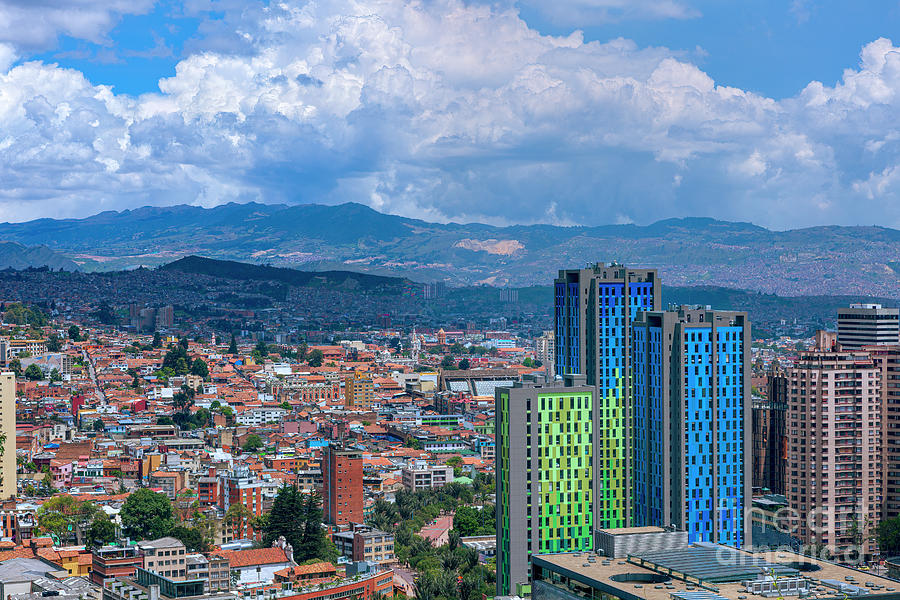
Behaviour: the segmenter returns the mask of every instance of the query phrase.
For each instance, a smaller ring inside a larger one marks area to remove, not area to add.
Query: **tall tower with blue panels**
[[[632,338],[634,428],[633,497],[634,525],[676,526],[687,531],[691,542],[705,541],[740,547],[750,546],[751,525],[744,509],[750,506],[751,494],[752,411],[749,373],[744,373],[750,362],[750,324],[745,313],[681,307],[677,311],[644,312],[634,321]]]
[[[587,384],[595,387],[593,419],[594,477],[594,521],[597,529],[625,527],[631,525],[631,422],[631,377],[632,321],[639,311],[657,310],[660,304],[660,286],[656,271],[651,269],[632,269],[616,264],[607,265],[597,264],[584,269],[560,271],[555,283],[555,366],[557,375],[580,374],[585,375]]]

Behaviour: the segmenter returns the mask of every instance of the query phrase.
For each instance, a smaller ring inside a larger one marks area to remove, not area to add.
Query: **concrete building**
[[[186,548],[180,540],[170,537],[165,537],[154,540],[142,541],[138,545],[143,558],[143,569],[176,581],[184,580],[187,574],[186,561]]]
[[[661,303],[660,283],[655,270],[630,269],[618,264],[597,264],[585,269],[560,271],[554,285],[554,307],[555,375],[584,374],[587,385],[596,385],[596,411],[604,420],[598,420],[595,430],[601,434],[597,440],[598,448],[603,447],[603,459],[593,466],[597,469],[594,493],[597,499],[596,526],[605,528],[628,527],[632,521],[630,513],[632,486],[630,480],[632,461],[630,440],[632,436],[631,375],[632,322],[638,311],[659,310]]]
[[[803,544],[813,547],[826,547],[836,556],[848,553],[846,560],[853,560],[859,533],[863,536],[862,553],[869,556],[876,552],[876,544],[866,530],[877,526],[881,518],[883,449],[881,396],[879,388],[879,370],[871,356],[864,352],[816,350],[801,353],[797,364],[788,371],[789,382],[787,423],[788,433],[787,500],[799,514],[797,536]]]
[[[900,309],[894,308],[885,308],[878,304],[851,304],[849,308],[843,308],[838,310],[838,333],[837,340],[843,350],[856,350],[868,345],[895,345],[900,343]]]
[[[332,537],[335,544],[341,554],[354,562],[366,561],[378,564],[390,563],[395,561],[394,548],[394,535],[366,525],[353,523],[350,530],[334,533]]]
[[[688,532],[689,542],[711,542],[738,547],[750,544],[751,528],[748,509],[751,501],[751,410],[750,377],[744,374],[750,363],[750,325],[746,313],[713,311],[697,307],[682,307],[675,311],[641,313],[633,324],[634,397],[633,480],[634,522],[636,526],[673,526]]]
[[[441,487],[454,480],[454,471],[452,467],[443,465],[429,465],[420,462],[409,467],[404,467],[401,471],[401,481],[406,488],[411,490],[416,491]]]
[[[883,501],[882,519],[900,517],[900,380],[900,345],[884,346],[868,346],[864,348],[872,358],[879,373],[879,392],[882,412],[881,429],[883,453],[881,457],[882,461],[882,495]]]
[[[862,596],[870,600],[894,600],[897,596],[897,581],[868,572],[859,571],[786,550],[752,553],[727,547],[691,545],[664,550],[639,551],[621,560],[604,560],[598,557],[577,553],[535,556],[533,560],[534,579],[532,593],[532,600],[744,600],[748,598],[797,598],[814,597],[837,600]]]
[[[592,416],[599,410],[593,388],[584,385],[584,376],[568,375],[561,381],[545,382],[535,379],[496,390],[497,595],[523,594],[530,578],[529,560],[532,554],[589,550],[593,549],[594,514],[596,493],[594,449],[602,449]]]
[[[363,467],[362,454],[356,450],[329,446],[325,448],[322,464],[323,500],[324,521],[330,524],[339,525],[364,522],[363,507],[364,502]]]
[[[94,583],[102,586],[106,581],[121,577],[130,577],[134,575],[137,568],[143,566],[143,557],[136,546],[106,546],[92,550],[92,568],[90,576],[90,580]]]
[[[369,376],[363,373],[357,371],[350,377],[345,380],[345,406],[349,409],[366,410],[370,410],[374,403],[374,380]]]
[[[17,491],[16,470],[16,386],[15,374],[9,372],[1,372],[0,377],[0,435],[2,435],[2,454],[0,454],[0,500],[5,500],[14,497]]]

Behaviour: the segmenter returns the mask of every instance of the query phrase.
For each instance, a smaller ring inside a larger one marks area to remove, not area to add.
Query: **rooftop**
[[[896,598],[900,582],[876,575],[787,551],[751,553],[713,544],[702,544],[679,549],[629,555],[628,559],[611,559],[587,553],[574,553],[533,556],[533,565],[564,575],[561,583],[551,583],[536,573],[536,577],[544,583],[566,586],[580,596],[584,594],[584,584],[628,600],[744,600],[752,595],[743,582],[769,578],[782,583],[803,578],[807,581],[810,593],[804,597],[810,600],[835,598],[845,600],[848,596],[863,595],[872,598],[889,595]]]

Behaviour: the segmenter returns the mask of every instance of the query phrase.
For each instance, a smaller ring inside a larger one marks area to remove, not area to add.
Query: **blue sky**
[[[545,34],[566,35],[579,28],[589,40],[606,41],[621,37],[633,40],[641,46],[662,46],[678,51],[705,71],[719,84],[738,87],[779,99],[794,95],[814,79],[830,85],[840,80],[843,70],[856,64],[861,46],[881,37],[889,37],[900,29],[900,3],[895,0],[867,0],[863,11],[859,4],[837,0],[797,2],[778,0],[733,1],[699,0],[689,4],[697,16],[672,19],[612,16],[606,21],[555,18],[528,4],[519,6],[521,16],[530,25]],[[123,15],[101,44],[62,35],[55,47],[26,56],[80,70],[94,83],[113,85],[118,92],[132,94],[158,91],[158,79],[174,76],[176,63],[189,51],[203,49],[203,34],[198,29],[202,22],[208,25],[222,18],[224,11],[212,10],[187,14],[182,3],[169,0],[158,2],[147,14]]]
[[[666,217],[707,216],[783,228],[824,224],[883,224],[900,228],[900,50],[890,36],[900,29],[900,2],[869,0],[863,5],[836,1],[590,0],[284,0],[275,4],[248,0],[0,0],[0,209],[0,220],[22,220],[44,216],[76,216],[149,204],[191,203],[209,206],[230,201],[364,203],[383,211],[425,219],[514,223],[647,223]]]

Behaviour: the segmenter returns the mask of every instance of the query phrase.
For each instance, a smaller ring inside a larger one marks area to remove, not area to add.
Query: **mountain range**
[[[90,271],[161,265],[191,255],[318,271],[349,270],[408,278],[415,281],[444,281],[452,285],[528,286],[549,284],[559,268],[576,268],[598,260],[658,268],[664,284],[679,286],[719,286],[786,295],[840,294],[900,297],[900,231],[880,226],[826,226],[775,232],[749,223],[719,221],[707,218],[668,219],[644,226],[631,224],[596,226],[442,224],[381,213],[361,204],[321,205],[230,204],[209,208],[184,205],[104,212],[82,219],[41,219],[29,222],[0,224],[0,239],[28,246],[42,246]]]

